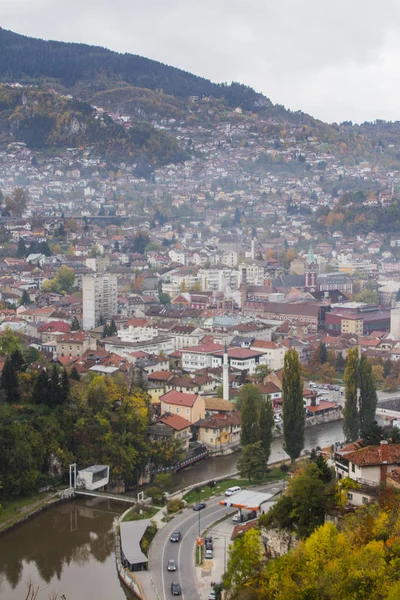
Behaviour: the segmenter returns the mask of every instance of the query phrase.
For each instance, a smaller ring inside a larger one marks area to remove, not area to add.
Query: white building
[[[117,312],[117,274],[104,273],[102,274],[86,275],[82,276],[83,306],[83,329],[88,330],[98,326],[101,317],[108,319],[112,318]]]

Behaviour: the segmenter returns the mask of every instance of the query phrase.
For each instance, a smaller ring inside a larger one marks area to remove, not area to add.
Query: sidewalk
[[[228,557],[228,548],[231,541],[231,537],[234,527],[231,516],[208,530],[207,535],[211,535],[213,539],[213,559],[204,561],[203,565],[196,567],[196,575],[199,593],[203,600],[207,600],[209,592],[211,591],[211,582],[216,583],[220,583],[225,569]]]

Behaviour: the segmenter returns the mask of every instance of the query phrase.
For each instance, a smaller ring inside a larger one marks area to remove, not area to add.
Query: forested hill
[[[49,82],[58,83],[70,90],[85,89],[90,93],[114,87],[116,83],[124,83],[153,90],[162,90],[166,94],[179,97],[198,96],[224,97],[230,106],[239,106],[247,110],[272,107],[272,103],[264,96],[255,92],[252,88],[236,83],[228,85],[218,84],[171,66],[136,55],[118,53],[99,47],[82,44],[40,40],[25,36],[0,28],[0,82],[19,81],[23,83]]]
[[[30,148],[38,150],[51,149],[56,151],[69,146],[91,146],[94,152],[106,160],[136,163],[138,171],[149,173],[157,166],[183,161],[189,157],[188,153],[181,148],[174,137],[162,131],[157,130],[148,123],[136,121],[127,129],[116,123],[105,113],[99,115],[92,106],[83,101],[78,101],[53,92],[44,91],[36,87],[13,87],[0,84],[0,148],[7,146],[11,142],[23,142]]]

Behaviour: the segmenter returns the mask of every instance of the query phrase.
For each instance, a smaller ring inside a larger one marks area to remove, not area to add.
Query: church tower
[[[307,258],[304,265],[305,285],[305,289],[308,291],[317,291],[317,262],[313,250],[311,243],[308,252]]]

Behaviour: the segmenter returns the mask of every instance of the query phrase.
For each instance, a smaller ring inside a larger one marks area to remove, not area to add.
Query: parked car
[[[236,523],[246,522],[257,517],[257,515],[256,511],[248,511],[250,512],[242,513],[239,512],[233,516],[232,520],[235,524]]]
[[[199,511],[205,508],[206,508],[206,503],[202,502],[199,502],[193,506],[193,510],[195,511]]]
[[[225,496],[230,496],[236,493],[241,491],[241,487],[237,486],[233,486],[229,488],[228,488],[225,493]]]
[[[208,559],[212,559],[213,557],[213,550],[211,549],[206,549],[205,552],[205,558]]]
[[[208,600],[216,600],[216,594],[215,590],[211,590],[208,596]]]
[[[168,571],[175,572],[177,569],[177,565],[175,560],[174,559],[170,559],[168,560],[167,569]]]
[[[209,549],[213,550],[213,542],[212,537],[208,535],[209,536],[205,536],[204,541],[204,543],[205,549]]]
[[[180,584],[176,582],[172,582],[171,585],[171,591],[172,595],[176,595],[180,596],[182,593],[181,585]]]
[[[181,539],[181,532],[179,531],[174,531],[171,535],[170,537],[170,541],[176,543],[180,541]]]

